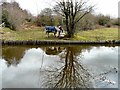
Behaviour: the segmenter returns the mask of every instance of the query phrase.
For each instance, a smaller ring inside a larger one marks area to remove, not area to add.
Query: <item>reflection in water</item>
[[[55,71],[52,75],[51,81],[49,81],[51,80],[47,81],[47,87],[58,88],[91,88],[93,87],[91,82],[90,81],[90,76],[91,76],[88,72],[83,66],[82,64],[78,62],[78,59],[77,61],[75,54],[76,56],[75,49],[72,47],[67,47],[66,50],[65,60],[64,65]],[[48,83],[49,82],[51,83]]]
[[[61,47],[46,47],[45,50],[46,54],[49,55],[57,55],[63,51],[61,50],[65,49]]]
[[[103,88],[103,87],[108,88],[118,87],[118,49],[117,45],[116,47],[107,47],[104,46],[100,47],[94,47],[88,52],[86,49],[85,51],[81,53],[84,57],[83,56],[84,60],[82,60],[82,63],[88,65],[87,68],[92,69],[89,71],[93,73],[93,78],[96,83],[96,87]]]
[[[24,47],[19,47],[21,48],[17,47],[6,47],[2,48],[2,58],[3,58],[7,61],[7,65],[10,66],[11,64],[17,66],[15,65],[19,64],[21,58],[23,57],[24,53],[24,51],[27,49]]]
[[[105,88],[102,86],[100,86],[102,81],[102,85],[104,85],[108,82],[106,87],[116,87],[118,86],[117,79],[117,69],[116,71],[117,65],[117,59],[119,58],[113,58],[111,57],[117,56],[117,49],[116,47],[112,48],[106,47],[102,47],[82,46],[60,46],[62,47],[56,46],[48,46],[44,47],[35,47],[37,48],[29,47],[3,47],[3,51],[2,60],[0,60],[0,65],[2,65],[3,69],[3,87],[6,88],[11,88],[9,87],[16,88],[26,88],[76,88],[93,88],[91,87]],[[106,81],[110,79],[112,81]],[[116,83],[113,84],[112,80],[113,82],[114,81]],[[111,66],[114,68],[109,67],[107,66]],[[108,54],[109,56],[110,58],[108,58]],[[6,67],[6,63],[7,61],[7,65]]]

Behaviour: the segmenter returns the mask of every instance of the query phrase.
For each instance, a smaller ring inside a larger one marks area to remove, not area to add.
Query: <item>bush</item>
[[[116,19],[114,19],[112,20],[112,24],[115,25],[120,26],[120,18]]]
[[[97,17],[98,21],[97,19],[98,24],[103,26],[107,25],[110,21],[110,16],[98,15]]]
[[[78,24],[79,29],[82,30],[91,30],[95,29],[95,23],[96,19],[94,15],[90,14],[87,15],[83,18],[82,18]]]
[[[109,23],[105,26],[109,28],[111,27],[111,23]]]

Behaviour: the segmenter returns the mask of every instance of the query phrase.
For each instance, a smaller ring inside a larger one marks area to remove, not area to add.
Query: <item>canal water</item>
[[[99,46],[81,45],[77,45],[71,46],[66,45],[64,46],[3,46],[2,49],[2,55],[0,59],[0,67],[2,67],[0,75],[0,82],[2,79],[1,86],[3,88],[118,88],[118,50],[119,46]]]

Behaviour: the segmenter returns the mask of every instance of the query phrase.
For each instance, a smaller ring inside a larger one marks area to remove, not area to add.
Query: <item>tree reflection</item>
[[[60,53],[59,55],[62,61],[63,60],[64,60],[63,65],[62,63],[61,67],[55,67],[54,69],[46,70],[48,73],[47,72],[48,78],[48,80],[44,79],[46,80],[45,83],[42,84],[46,86],[44,87],[51,88],[86,88],[86,89],[93,88],[98,85],[96,84],[109,85],[114,85],[115,83],[115,82],[110,80],[107,76],[108,75],[112,73],[116,74],[118,72],[117,68],[113,67],[109,68],[107,71],[99,72],[100,73],[96,75],[93,73],[89,73],[89,71],[86,66],[82,64],[81,60],[79,59],[82,59],[78,57],[82,51],[82,50],[87,48],[87,51],[88,50],[89,50],[88,48],[90,48],[90,47],[66,47],[63,52],[62,55]],[[106,85],[105,87],[107,87]]]
[[[57,55],[62,52],[64,48],[63,47],[59,47],[49,46],[51,47],[46,47],[45,49],[45,53],[48,55]]]
[[[58,88],[91,88],[93,87],[91,82],[90,79],[91,76],[87,70],[88,69],[85,69],[83,65],[79,62],[76,55],[77,53],[75,48],[73,47],[67,47],[65,53],[66,53],[65,56],[64,61],[65,59],[64,64],[65,65],[55,71],[52,75],[51,77],[53,78],[48,79],[50,80],[45,83],[47,83],[47,87]]]
[[[13,46],[15,47],[6,46],[8,47],[3,47],[2,50],[2,58],[6,60],[7,62],[8,67],[9,66],[12,65],[16,66],[18,63],[19,65],[19,63],[21,59],[24,55],[24,53],[26,49],[26,47],[19,47]]]
[[[46,57],[44,58],[38,58],[39,59],[38,62],[40,61],[40,65],[39,63],[34,65],[35,66],[40,67],[39,72],[40,70],[40,74],[34,74],[38,76],[39,76],[40,79],[37,81],[40,81],[40,84],[37,84],[41,87],[40,88],[44,87],[42,88],[90,88],[94,87],[93,82],[93,80],[99,84],[98,87],[101,83],[102,85],[115,84],[115,82],[111,81],[110,80],[110,79],[106,77],[107,75],[112,74],[118,73],[118,69],[114,67],[110,67],[110,68],[107,66],[105,68],[106,70],[101,72],[97,71],[94,72],[98,74],[96,76],[93,71],[93,73],[90,72],[89,74],[89,71],[86,66],[82,64],[82,61],[80,57],[81,52],[84,52],[84,50],[91,51],[92,47],[90,46],[86,46],[82,45],[80,46],[46,46],[36,47],[43,50],[44,50],[44,52],[41,52],[38,48],[37,52],[38,50],[40,53],[40,54],[37,54],[37,57],[40,57],[42,53],[43,57]],[[24,56],[25,50],[28,50],[32,48],[32,47],[20,47],[16,46],[18,47],[8,47],[2,48],[3,52],[3,56],[2,57],[6,60],[8,65],[17,65],[20,61],[23,56]],[[28,59],[27,62],[30,66],[31,67],[30,69],[31,71],[31,68],[35,68],[37,67],[32,67],[32,62],[29,64],[29,61]],[[33,50],[33,56],[36,55],[36,50],[35,48],[35,52]],[[53,57],[52,56],[50,60],[48,58],[53,55],[57,55]],[[51,60],[54,59],[52,63],[51,64]],[[42,65],[40,60],[43,60],[42,63]],[[23,63],[23,69],[25,64]],[[32,53],[31,54],[27,56],[29,57]],[[32,60],[34,60],[36,59],[36,57],[34,57],[35,59]],[[44,54],[45,51],[46,54]],[[35,79],[36,81],[36,76]],[[97,86],[96,83],[95,85]],[[33,47],[34,49],[35,47]],[[49,54],[50,56],[48,56]],[[99,63],[98,61],[97,63]],[[107,69],[108,67],[109,69]],[[32,71],[31,73],[33,73]],[[43,63],[44,62],[46,63]],[[42,67],[44,68],[41,68]]]

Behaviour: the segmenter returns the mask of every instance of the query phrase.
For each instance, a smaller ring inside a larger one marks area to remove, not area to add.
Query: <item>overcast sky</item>
[[[109,15],[113,17],[118,17],[118,3],[120,0],[89,0],[94,6],[95,4],[95,13],[97,14],[101,13],[105,15]],[[50,7],[54,6],[55,2],[55,0],[14,0],[12,1],[17,1],[23,9],[27,9],[29,11],[34,15],[36,15],[43,9],[49,7],[47,8],[52,8]]]

